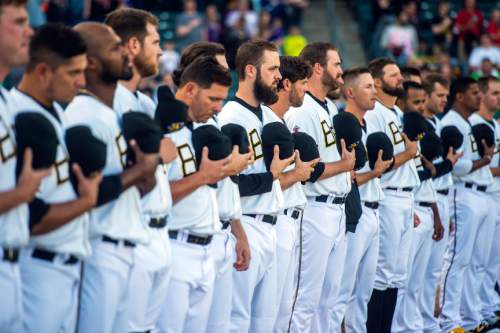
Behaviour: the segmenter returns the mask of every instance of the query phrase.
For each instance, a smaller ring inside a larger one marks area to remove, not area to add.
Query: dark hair
[[[178,86],[180,85],[180,79],[185,68],[198,58],[201,56],[211,57],[215,58],[215,56],[220,55],[225,55],[225,49],[221,44],[212,42],[201,41],[191,44],[183,50],[178,68],[173,72],[172,78],[175,85]]]
[[[367,74],[371,74],[367,67],[355,67],[347,70],[343,73],[343,79],[346,85],[350,82],[356,80],[360,75]]]
[[[125,44],[130,38],[135,37],[142,43],[147,34],[147,24],[149,23],[158,28],[159,22],[155,16],[149,12],[143,10],[131,8],[121,8],[111,12],[107,15],[104,23],[110,26],[122,40]]]
[[[208,89],[213,83],[228,87],[231,85],[231,76],[229,71],[218,63],[213,57],[199,57],[184,70],[180,79],[180,83],[179,88],[181,88],[189,82],[194,82],[203,89]]]
[[[491,76],[485,76],[480,78],[477,82],[482,93],[487,93],[489,89],[489,83],[492,82],[499,82],[499,79],[496,77],[489,75]]]
[[[418,90],[422,90],[423,91],[424,89],[422,85],[416,82],[410,81],[405,81],[404,83],[403,81],[404,94],[402,98],[405,99],[408,97],[408,93],[410,89]]]
[[[0,14],[1,14],[3,7],[9,6],[20,7],[25,7],[27,4],[28,0],[0,0]]]
[[[425,76],[422,82],[422,85],[424,89],[428,95],[431,95],[435,88],[435,84],[437,83],[447,88],[449,88],[449,81],[443,76],[439,74],[433,74],[435,73]]]
[[[452,105],[456,100],[456,97],[458,93],[463,93],[467,91],[471,85],[476,84],[478,83],[473,79],[468,77],[463,77],[457,79],[452,82],[450,89],[449,101]]]
[[[318,62],[321,66],[326,66],[327,58],[327,52],[331,50],[338,52],[338,48],[332,43],[326,42],[314,42],[305,46],[301,52],[299,56],[301,59],[305,61],[312,67]]]
[[[26,72],[31,72],[38,63],[47,63],[50,67],[54,69],[66,62],[71,58],[86,53],[87,47],[85,41],[79,33],[71,28],[60,23],[48,23],[40,28],[31,39],[29,47],[29,61],[26,67]]]
[[[397,65],[395,61],[389,58],[385,57],[383,58],[377,58],[373,60],[368,64],[368,68],[373,77],[376,78],[381,79],[384,75],[384,70],[385,66],[395,64],[393,65]]]
[[[278,84],[278,88],[279,90],[283,88],[283,82],[286,78],[292,83],[305,79],[310,77],[312,73],[311,67],[305,62],[298,57],[292,56],[280,56],[280,71],[282,78]]]
[[[402,67],[401,69],[401,73],[405,80],[409,79],[410,76],[421,76],[421,73],[419,69],[414,67]]]
[[[267,41],[261,40],[252,40],[244,43],[238,48],[235,60],[235,66],[239,79],[241,80],[245,79],[245,67],[248,65],[252,65],[256,67],[256,68],[260,68],[263,58],[264,51],[278,52],[277,47],[272,43]]]

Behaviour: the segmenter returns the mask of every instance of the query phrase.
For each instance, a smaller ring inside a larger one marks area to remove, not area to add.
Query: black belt
[[[443,195],[447,196],[449,193],[449,189],[446,189],[442,190],[437,190],[436,192],[442,195]]]
[[[108,236],[105,235],[102,237],[102,241],[105,242],[111,243],[115,245],[117,245],[121,242],[123,242],[124,246],[127,247],[135,247],[136,245],[136,244],[130,241],[126,240],[120,240],[114,239]]]
[[[315,201],[325,203],[329,201],[330,196],[326,195],[315,196]],[[330,202],[333,204],[344,204],[346,199],[346,197],[336,197]]]
[[[482,192],[486,192],[487,186],[483,185],[476,185],[472,183],[466,182],[465,185],[466,188],[475,189]]]
[[[220,221],[222,225],[222,229],[224,230],[228,228],[230,224],[230,221],[228,221],[220,220]]]
[[[385,189],[396,191],[410,192],[414,189],[411,187],[405,187],[401,188],[393,187],[388,187]]]
[[[273,215],[265,215],[249,214],[245,214],[243,215],[255,218],[258,216],[262,216],[262,222],[268,223],[272,225],[275,225],[277,220],[277,217]]]
[[[199,236],[190,234],[189,233],[186,241],[188,243],[200,245],[209,245],[212,239],[212,235],[206,236]],[[169,230],[169,237],[172,239],[177,239],[179,233],[178,230]]]
[[[32,257],[35,258],[51,262],[53,262],[58,253],[55,252],[36,248],[32,253]],[[67,260],[62,263],[64,264],[71,265],[79,262],[79,260],[76,256],[70,255]]]
[[[18,262],[19,256],[19,249],[15,248],[3,248],[3,260],[9,262],[14,263]]]
[[[363,203],[365,207],[372,209],[378,209],[379,205],[379,203],[377,202],[365,202]]]
[[[299,219],[301,215],[301,210],[299,210],[294,208],[284,209],[284,214],[288,216],[288,215],[291,211],[291,217],[295,220]]]
[[[432,207],[432,203],[430,202],[418,202],[418,205],[422,207]]]
[[[161,217],[159,218],[150,218],[149,225],[149,227],[154,228],[164,228],[167,224],[167,218],[165,217]]]

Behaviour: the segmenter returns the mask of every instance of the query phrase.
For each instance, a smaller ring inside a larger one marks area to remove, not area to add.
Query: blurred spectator
[[[259,39],[266,40],[270,40],[272,34],[271,21],[271,15],[268,11],[262,10],[259,15],[258,32],[256,36]]]
[[[221,26],[219,14],[216,6],[212,4],[207,6],[205,12],[205,30],[206,40],[212,42],[219,42],[221,37],[222,28]]]
[[[124,0],[84,0],[83,17],[85,20],[103,22],[107,14],[123,5]],[[63,3],[67,2],[64,0],[57,0],[57,2]]]
[[[433,36],[433,42],[441,46],[443,50],[449,50],[449,46],[451,45],[453,34],[452,36],[452,32],[453,20],[450,15],[450,6],[449,1],[446,0],[438,2],[437,10],[437,14],[432,20],[431,24],[431,28]]]
[[[226,57],[228,64],[231,69],[235,69],[234,63],[236,54],[238,47],[244,42],[251,38],[247,33],[245,27],[245,16],[241,15],[237,21],[230,27],[226,29],[223,35],[222,42],[226,50]]]
[[[378,20],[385,16],[390,16],[394,15],[394,11],[392,6],[391,5],[391,0],[376,0],[373,7],[374,25],[376,25]]]
[[[164,45],[164,49],[159,61],[160,67],[160,74],[163,75],[169,73],[171,74],[178,67],[180,59],[180,55],[175,49],[175,44],[171,41],[166,41]]]
[[[28,12],[30,25],[34,28],[37,28],[45,24],[47,20],[45,14],[42,10],[42,6],[45,2],[45,0],[29,0],[26,7]]]
[[[481,35],[480,41],[480,45],[474,48],[469,58],[469,66],[472,71],[478,70],[484,58],[490,59],[492,63],[496,66],[500,66],[500,49],[492,44],[490,36],[486,33]]]
[[[474,41],[479,39],[483,25],[483,14],[476,7],[476,0],[464,0],[464,8],[458,12],[454,28],[459,40],[459,53],[466,54],[470,54],[474,45]]]
[[[389,56],[393,57],[399,64],[405,65],[407,61],[413,57],[418,44],[416,28],[408,22],[408,16],[405,11],[401,10],[398,15],[396,21],[385,28],[382,34],[381,41],[381,47],[386,50]]]
[[[493,63],[489,58],[484,58],[481,63],[481,65],[479,69],[473,72],[472,71],[471,77],[476,80],[484,76],[493,76],[499,78],[500,78],[499,72]]]
[[[500,47],[500,9],[495,8],[492,12],[490,19],[490,23],[488,24],[487,31],[492,41],[495,46]]]
[[[284,38],[283,43],[283,49],[284,55],[291,56],[298,56],[302,50],[307,44],[307,40],[302,34],[298,25],[290,27],[288,35]]]
[[[280,47],[283,41],[284,35],[285,37],[285,32],[282,19],[278,17],[277,17],[272,21],[271,34],[268,40],[275,44],[279,47]]]
[[[418,19],[418,9],[417,2],[414,0],[406,0],[402,2],[401,10],[405,12],[408,18],[408,22],[417,27],[419,22]]]
[[[177,46],[178,50],[181,50],[190,44],[203,40],[203,26],[202,28],[203,19],[201,15],[197,12],[197,4],[195,0],[185,0],[184,7],[184,11],[178,17],[176,22]]]
[[[254,38],[258,32],[258,16],[256,12],[250,10],[249,4],[247,0],[238,0],[237,6],[235,10],[230,11],[227,16],[225,22],[225,26],[228,28],[235,27],[233,26],[241,22],[240,18],[244,18],[244,26],[245,32],[250,38]]]
[[[301,24],[303,11],[309,6],[309,0],[269,0],[269,5],[265,7],[269,9],[274,20],[276,17],[281,19],[285,30],[288,30],[292,26]]]

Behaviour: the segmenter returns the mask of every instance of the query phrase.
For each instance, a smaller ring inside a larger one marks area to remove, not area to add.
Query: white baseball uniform
[[[215,275],[213,258],[210,243],[214,234],[220,232],[221,228],[215,190],[207,185],[203,185],[173,205],[169,221],[172,256],[171,278],[168,289],[167,295],[158,324],[160,332],[204,332],[206,329],[213,292]],[[168,178],[171,183],[182,179],[196,172],[196,158],[191,136],[192,122],[179,131],[167,134],[177,146],[178,156],[168,167]]]
[[[11,332],[21,331],[22,309],[22,299],[21,280],[18,260],[19,248],[27,244],[29,236],[28,219],[28,204],[22,204],[0,215],[0,293],[4,301],[0,302],[0,331]],[[12,190],[16,187],[16,178],[15,174],[16,162],[16,149],[15,136],[12,129],[14,120],[12,107],[9,92],[0,86],[0,177],[2,181],[0,183],[0,193]]]
[[[378,203],[384,197],[379,178],[374,178],[359,187],[362,209],[362,213],[355,231],[347,233],[347,248],[341,287],[332,309],[332,313],[334,326],[331,332],[340,332],[340,323],[344,320],[345,333],[366,333],[367,305],[373,289],[379,248],[379,224]],[[371,129],[367,123],[362,134],[362,140],[366,147],[366,141]],[[357,173],[361,174],[371,171],[368,161]]]
[[[141,207],[140,194],[137,187],[133,186],[119,193],[114,194],[114,199],[91,210],[90,215],[90,236],[93,253],[83,264],[83,277],[80,295],[80,302],[78,332],[126,332],[128,324],[127,305],[131,272],[134,262],[134,247],[138,244],[147,244],[151,237]],[[66,116],[72,125],[85,125],[90,128],[94,136],[107,144],[106,164],[102,172],[104,177],[103,181],[109,178],[119,179],[120,175],[124,170],[127,146],[121,131],[118,113],[91,95],[82,94],[74,98],[65,111]]]
[[[141,199],[143,213],[146,221],[149,225],[151,240],[147,245],[139,245],[134,248],[134,264],[131,274],[128,301],[129,306],[128,313],[128,332],[153,330],[158,320],[166,297],[170,274],[169,268],[171,261],[170,241],[168,236],[167,229],[164,224],[172,205],[170,189],[168,181],[166,165],[159,164],[156,171],[156,186]],[[132,92],[122,85],[118,84],[115,92],[113,109],[121,114],[131,111],[143,112],[149,115],[154,115],[156,105],[150,98],[139,92]]]
[[[89,215],[85,213],[57,229],[45,234],[31,237],[28,245],[21,253],[20,262],[23,296],[23,331],[36,332],[75,331],[78,303],[78,293],[80,282],[80,260],[90,255],[90,244],[88,239]],[[65,144],[65,131],[68,125],[61,107],[56,103],[50,108],[42,105],[32,97],[13,88],[11,95],[16,114],[26,111],[35,112],[45,117],[53,126],[59,141],[55,163],[51,174],[43,179],[36,197],[47,205],[62,203],[76,199],[77,195],[69,179],[69,157]]]
[[[451,217],[455,226],[455,236],[448,249],[450,260],[450,264],[443,277],[442,292],[442,311],[440,317],[441,330],[448,331],[465,323],[470,329],[477,324],[470,322],[463,322],[461,318],[468,319],[473,315],[472,310],[474,297],[471,293],[478,292],[473,281],[478,276],[482,282],[483,272],[478,271],[479,266],[474,267],[471,263],[476,254],[483,255],[482,245],[483,240],[478,238],[478,232],[484,223],[488,223],[489,207],[482,202],[488,202],[489,197],[485,190],[493,181],[488,165],[471,172],[473,161],[480,159],[477,149],[477,144],[472,135],[470,121],[452,109],[442,118],[442,126],[453,125],[457,127],[464,137],[464,142],[460,149],[464,154],[457,162],[452,170],[455,184],[452,196],[453,201],[451,209]]]
[[[280,184],[278,179],[274,180],[271,172],[266,169],[263,157],[261,134],[263,126],[273,119],[274,115],[270,109],[264,106],[252,107],[239,98],[234,98],[224,106],[218,117],[221,125],[232,123],[242,126],[246,131],[255,155],[255,163],[239,174],[239,187],[241,199],[242,215],[241,221],[248,239],[252,259],[248,270],[241,272],[233,271],[233,297],[230,328],[230,332],[268,332],[272,331],[278,308],[276,289],[276,234],[274,226],[277,215],[283,206],[283,198]]]
[[[340,286],[345,257],[346,245],[344,204],[345,199],[351,188],[350,172],[342,172],[337,175],[310,183],[306,183],[304,190],[307,200],[304,210],[302,229],[302,254],[298,288],[292,314],[290,332],[304,332],[310,330],[316,332],[327,332],[331,323],[331,315],[330,311]],[[336,107],[330,100],[320,101],[307,92],[302,107],[292,108],[284,115],[287,126],[293,131],[302,131],[314,138],[317,143],[321,161],[327,163],[339,161],[341,157],[337,149],[332,123],[333,116],[337,113]]]

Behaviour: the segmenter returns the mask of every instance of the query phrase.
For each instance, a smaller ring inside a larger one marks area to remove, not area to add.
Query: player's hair
[[[85,41],[79,33],[71,28],[60,23],[48,23],[40,28],[31,39],[29,47],[29,60],[26,66],[26,72],[30,73],[39,63],[47,63],[53,70],[67,62],[73,57],[86,53],[87,47]]]
[[[367,67],[355,67],[347,70],[343,73],[343,75],[344,85],[348,86],[350,85],[363,74],[371,74]]]
[[[482,93],[487,93],[489,89],[489,83],[492,82],[499,82],[499,79],[496,77],[489,75],[490,76],[485,76],[480,78],[477,82]]]
[[[401,69],[401,73],[405,81],[409,81],[410,80],[410,76],[421,76],[421,72],[418,68],[412,67],[402,67]]]
[[[452,105],[456,100],[457,94],[466,92],[472,84],[477,84],[477,83],[474,79],[467,77],[463,77],[457,79],[452,82],[450,89],[450,91],[449,100]]]
[[[187,47],[182,52],[178,69],[175,70],[172,76],[173,81],[176,86],[180,86],[180,79],[185,68],[198,58],[201,56],[211,57],[215,58],[215,56],[220,55],[225,55],[225,50],[222,44],[211,42],[202,41],[191,44]]]
[[[278,84],[278,90],[283,89],[283,82],[286,78],[292,83],[305,79],[310,77],[312,73],[312,69],[306,62],[295,56],[280,56],[280,71],[282,78]]]
[[[208,89],[213,84],[218,84],[227,87],[231,86],[231,76],[229,70],[222,66],[212,57],[199,57],[184,70],[180,79],[180,83],[179,88],[181,88],[190,82],[195,83],[203,89]]]
[[[410,89],[419,90],[424,90],[423,86],[419,83],[412,81],[405,81],[404,83],[403,81],[404,94],[402,97],[403,100],[406,100],[408,96],[408,93]]]
[[[312,68],[318,62],[322,67],[326,66],[327,60],[327,54],[330,50],[338,52],[338,48],[332,43],[326,42],[314,42],[310,43],[304,47],[299,56],[302,60],[306,61]]]
[[[237,53],[235,59],[235,66],[238,76],[240,80],[245,80],[245,67],[248,65],[252,65],[259,69],[262,64],[264,52],[265,51],[279,52],[277,48],[273,43],[267,41],[261,40],[252,40],[244,43],[238,48]]]
[[[377,58],[373,60],[368,64],[368,68],[374,79],[375,78],[381,79],[384,75],[384,68],[388,65],[397,65],[395,61],[389,58],[385,57],[381,58]]]
[[[3,7],[10,6],[19,7],[23,7],[27,5],[28,0],[0,0],[0,15],[2,12]]]
[[[422,80],[422,85],[424,89],[428,95],[431,95],[435,88],[435,84],[437,83],[447,88],[449,88],[449,82],[443,75],[435,73],[433,73],[424,77],[423,82]]]
[[[131,8],[120,8],[109,13],[106,17],[104,23],[112,27],[116,34],[121,38],[124,43],[128,42],[130,38],[136,37],[142,45],[144,39],[147,35],[147,25],[148,23],[158,28],[159,22],[155,16],[149,12],[143,10]]]

